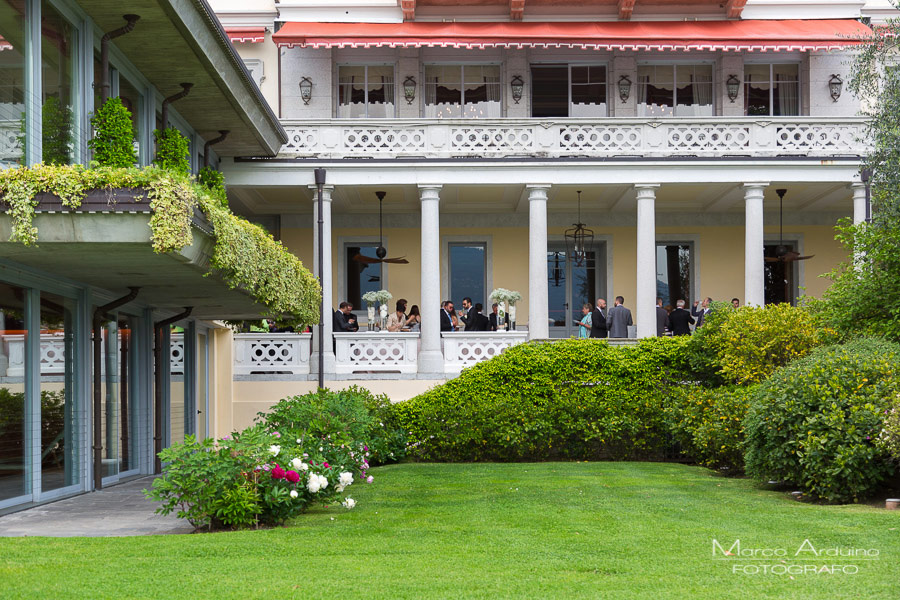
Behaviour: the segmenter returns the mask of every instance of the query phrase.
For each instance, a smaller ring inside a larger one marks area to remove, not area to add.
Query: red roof
[[[226,27],[225,30],[232,43],[259,43],[264,41],[265,37],[265,27]]]
[[[860,37],[872,34],[871,29],[856,20],[827,20],[662,21],[574,22],[451,22],[355,23],[318,23],[288,22],[272,36],[277,45],[321,48],[344,47],[443,47],[477,49],[503,47],[577,48],[599,50],[710,50],[765,51],[829,50],[858,44]]]

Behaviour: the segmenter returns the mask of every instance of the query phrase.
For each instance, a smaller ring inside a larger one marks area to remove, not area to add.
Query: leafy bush
[[[62,102],[58,96],[47,96],[42,107],[42,161],[47,164],[58,165],[68,164],[71,158],[72,144],[72,111],[70,106]]]
[[[326,440],[332,445],[349,448],[349,458],[354,458],[354,450],[362,447],[367,463],[382,464],[398,460],[405,455],[406,437],[402,429],[395,425],[389,399],[383,395],[375,396],[368,389],[352,386],[344,390],[334,391],[323,389],[305,395],[286,398],[275,405],[267,412],[258,414],[257,420],[269,431],[277,431],[287,437],[314,440]]]
[[[775,373],[755,390],[745,423],[747,473],[760,480],[777,480],[796,485],[809,494],[829,502],[854,501],[872,491],[893,471],[886,453],[876,445],[890,401],[900,389],[900,345],[878,340],[864,339],[846,345],[821,348]]]
[[[95,113],[91,119],[91,123],[94,130],[94,136],[88,143],[93,153],[93,159],[101,166],[120,168],[126,168],[133,167],[137,162],[137,157],[134,146],[134,140],[136,136],[131,113],[123,104],[120,97],[110,97]]]
[[[395,407],[397,422],[411,435],[411,454],[426,460],[540,460],[556,458],[619,458],[657,455],[662,449],[664,433],[662,406],[670,383],[684,379],[684,339],[651,338],[633,347],[612,347],[600,340],[567,340],[551,343],[527,343],[509,349],[497,358],[469,367],[457,378]]]
[[[743,472],[744,466],[743,453],[744,431],[743,423],[754,388],[733,386],[716,388],[689,386],[676,391],[670,408],[670,421],[673,434],[682,446],[682,451],[700,464],[710,468],[719,470],[729,475],[737,475]]]
[[[211,195],[226,209],[228,206],[224,175],[220,172],[208,166],[199,170],[197,177],[198,182],[209,190]]]
[[[154,162],[159,167],[183,175],[190,174],[189,141],[175,127],[169,127],[163,130],[155,129],[154,134],[156,145],[156,156]]]
[[[900,460],[900,393],[893,400],[890,407],[885,411],[884,424],[883,430],[877,439],[877,445],[896,460]]]
[[[330,440],[298,440],[268,431],[263,425],[257,425],[218,441],[209,438],[199,443],[193,436],[187,436],[184,443],[174,445],[160,453],[160,457],[166,464],[163,474],[154,480],[151,489],[144,491],[148,498],[163,503],[156,512],[162,514],[175,513],[196,527],[221,528],[279,524],[300,514],[315,502],[330,504],[341,501],[341,496],[355,478],[365,478],[365,460],[362,452],[354,453],[337,446]],[[350,497],[340,502],[348,509],[356,504]]]
[[[722,303],[716,303],[714,309],[708,316],[703,327],[699,328],[690,339],[688,354],[692,369],[698,374],[715,382],[749,384],[761,382],[779,367],[808,354],[813,349],[829,339],[831,332],[821,329],[811,314],[803,308],[793,307],[787,304],[769,305],[762,307],[742,307],[737,309]]]

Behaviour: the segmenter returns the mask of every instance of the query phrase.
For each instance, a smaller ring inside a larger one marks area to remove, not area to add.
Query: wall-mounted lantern
[[[411,76],[407,76],[403,83],[403,87],[404,97],[408,105],[411,105],[415,99],[416,93],[416,83],[415,79]]]
[[[300,92],[300,96],[306,106],[310,103],[311,97],[312,81],[307,77],[303,77],[299,84]]]
[[[731,103],[734,103],[738,96],[740,87],[740,79],[734,74],[730,74],[726,82],[727,95]]]
[[[622,75],[618,81],[618,94],[620,99],[623,104],[629,99],[632,83],[630,79],[627,75]]]
[[[840,97],[842,92],[842,88],[843,80],[836,74],[832,74],[828,82],[830,94],[834,102],[837,102]]]
[[[523,78],[519,75],[515,75],[512,79],[510,84],[511,86],[511,94],[515,104],[519,104],[519,103],[523,96],[524,90],[524,82]]]

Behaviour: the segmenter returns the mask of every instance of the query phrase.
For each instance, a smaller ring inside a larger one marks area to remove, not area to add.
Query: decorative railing
[[[335,374],[344,374],[374,372],[386,372],[415,373],[417,369],[417,360],[419,332],[357,332],[353,333],[335,333]]]
[[[450,374],[459,372],[464,368],[485,360],[491,359],[510,347],[526,341],[528,332],[522,331],[499,332],[445,332],[441,334],[443,345],[445,372]]]
[[[234,335],[234,374],[240,375],[263,373],[310,374],[310,333],[247,333]]]
[[[25,335],[21,334],[0,335],[0,377],[25,377]],[[65,342],[64,335],[60,333],[47,333],[41,334],[40,353],[40,375],[65,375]],[[170,342],[170,370],[172,375],[184,375],[184,347],[183,334],[172,334]],[[101,373],[105,373],[105,343],[101,347]]]
[[[421,157],[442,158],[482,156],[499,157],[561,157],[770,156],[861,156],[867,153],[864,119],[859,117],[829,118],[805,117],[747,118],[724,117],[720,118],[593,119],[548,119],[422,120],[350,120],[282,121],[290,140],[281,149],[280,156],[335,158],[360,157]]]

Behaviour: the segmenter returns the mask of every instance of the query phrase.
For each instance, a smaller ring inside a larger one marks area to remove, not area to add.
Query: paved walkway
[[[147,477],[110,487],[101,491],[84,494],[0,517],[0,537],[38,536],[59,537],[96,537],[191,533],[194,527],[173,515],[163,516],[153,513],[158,504],[147,499],[141,491],[152,484],[152,477]]]

